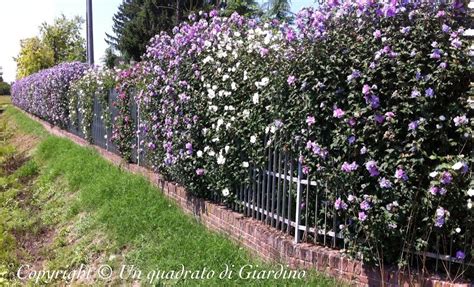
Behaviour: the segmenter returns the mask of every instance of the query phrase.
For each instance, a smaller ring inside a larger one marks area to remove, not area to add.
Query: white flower
[[[203,156],[203,152],[200,150],[198,150],[197,153],[197,157],[201,158]]]
[[[461,169],[464,165],[464,163],[462,162],[458,162],[456,163],[452,166],[452,167],[453,170],[457,170]]]
[[[224,122],[222,118],[219,118],[217,122],[217,127],[221,126]]]
[[[215,98],[216,94],[215,96],[215,91],[211,89],[209,89],[207,90],[208,94],[208,97],[211,99]]]
[[[242,112],[243,117],[245,118],[249,117],[250,113],[250,111],[246,109]]]
[[[270,132],[274,134],[276,131],[276,127],[275,126],[271,126],[270,131]]]
[[[468,199],[467,204],[467,208],[470,209],[471,209],[473,204],[472,203],[471,199]]]
[[[456,233],[460,233],[461,231],[461,227],[460,229],[459,227],[455,229]]]
[[[224,149],[226,154],[227,152],[228,154],[228,152],[230,148],[227,144]]]
[[[442,116],[439,116],[439,120],[444,121],[446,120],[446,117],[444,115],[440,115]]]
[[[211,147],[207,146],[204,148],[204,152],[207,152],[210,148]]]
[[[212,106],[209,106],[209,110],[214,111],[212,112],[216,112],[218,108],[218,107],[214,105],[210,105]]]
[[[227,74],[225,74],[222,78],[223,81],[225,81],[231,77]]]
[[[254,104],[258,104],[259,102],[259,95],[258,93],[254,93],[252,100]]]
[[[255,135],[252,135],[250,138],[250,143],[254,144],[255,142],[256,144],[256,139],[257,139]]]
[[[247,72],[248,71],[244,71],[244,73],[243,80],[246,81],[248,79]]]
[[[215,152],[212,150],[211,149],[208,153],[208,155],[212,157],[215,156]]]
[[[217,164],[222,165],[224,164],[226,160],[224,156],[220,153],[218,157],[217,158]]]
[[[433,178],[437,177],[438,173],[437,171],[434,171],[430,173],[429,176]]]
[[[235,82],[232,82],[231,85],[231,89],[235,91],[236,89],[237,91],[237,86]]]
[[[219,138],[217,137],[215,138],[214,138],[210,141],[215,142],[219,142]]]
[[[474,189],[472,188],[470,188],[467,193],[469,195],[467,196],[474,197]]]
[[[245,161],[245,162],[242,163],[242,165],[244,168],[248,168],[249,167],[249,163]]]
[[[228,188],[224,188],[222,191],[222,195],[226,197],[229,196],[229,189]]]

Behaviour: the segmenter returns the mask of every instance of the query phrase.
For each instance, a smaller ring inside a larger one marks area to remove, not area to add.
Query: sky
[[[7,82],[11,82],[15,80],[16,70],[16,64],[13,58],[17,56],[20,50],[20,40],[26,38],[37,36],[39,35],[39,27],[43,22],[52,23],[55,18],[63,14],[68,18],[78,15],[86,19],[86,0],[0,0],[0,66],[3,67],[3,79]],[[105,33],[112,33],[113,17],[123,0],[93,0],[93,25],[95,62],[100,64],[105,50],[108,46],[105,41]],[[298,11],[303,7],[314,5],[314,0],[293,0],[291,10],[294,12]],[[83,28],[83,36],[86,37],[86,27],[84,23]],[[261,3],[266,0],[260,0],[257,2]]]

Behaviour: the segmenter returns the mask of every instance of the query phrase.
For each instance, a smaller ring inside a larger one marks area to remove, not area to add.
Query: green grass
[[[133,265],[143,272],[141,283],[146,283],[146,274],[153,270],[180,270],[182,264],[187,270],[196,271],[204,268],[218,272],[212,280],[164,280],[154,283],[187,286],[333,286],[341,284],[313,272],[308,272],[303,280],[264,279],[258,280],[250,280],[238,278],[238,270],[247,264],[257,266],[253,270],[275,270],[278,266],[263,263],[239,246],[222,235],[210,231],[180,210],[178,206],[167,198],[144,178],[123,171],[107,162],[93,149],[80,147],[69,140],[47,135],[41,126],[13,108],[8,108],[5,116],[17,124],[19,131],[39,135],[42,139],[34,154],[34,163],[28,163],[17,171],[18,176],[30,176],[40,172],[31,191],[32,195],[31,204],[38,208],[30,219],[26,220],[23,228],[27,229],[36,226],[54,228],[54,238],[50,246],[43,251],[47,258],[46,262],[47,268],[74,268],[82,263],[92,265],[108,263],[118,272],[122,264]],[[233,279],[218,280],[218,274],[225,269],[227,263],[233,271]],[[25,214],[19,213],[18,217],[25,221]]]

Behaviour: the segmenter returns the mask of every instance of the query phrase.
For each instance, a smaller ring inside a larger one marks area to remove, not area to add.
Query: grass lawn
[[[244,279],[239,276],[239,269],[249,263],[254,268],[246,267],[246,271],[257,271],[278,270],[279,266],[262,263],[248,252],[222,235],[211,232],[181,211],[179,207],[163,195],[144,178],[123,171],[103,160],[95,150],[81,147],[68,140],[49,135],[39,124],[29,119],[15,108],[9,106],[0,119],[0,128],[8,129],[7,143],[0,150],[0,287],[3,280],[11,284],[23,284],[11,272],[17,270],[22,262],[31,265],[37,270],[78,269],[83,263],[93,270],[92,278],[83,280],[79,284],[99,285],[141,283],[147,286],[321,286],[340,286],[340,283],[313,272],[307,272],[304,279],[285,280],[281,279]],[[193,279],[151,279],[158,276],[156,272],[180,271],[182,266],[188,271],[213,270],[217,274],[210,279],[199,280]],[[98,278],[97,271],[103,264],[111,266],[114,275],[108,280]],[[230,279],[218,279],[219,275],[227,265],[233,272]],[[132,279],[128,270],[141,270],[141,279]],[[127,266],[123,275],[124,281],[118,277],[123,265]],[[55,285],[63,285],[65,281],[54,280]],[[248,272],[243,272],[242,277],[246,277]]]

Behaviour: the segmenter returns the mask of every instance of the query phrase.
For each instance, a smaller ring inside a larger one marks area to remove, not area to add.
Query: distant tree
[[[0,95],[10,95],[10,88],[11,90],[10,84],[7,83],[2,81],[1,83],[0,81]]]
[[[251,17],[260,16],[263,14],[262,11],[259,6],[255,0],[229,0],[225,5],[224,13],[222,13],[226,16],[229,16],[236,12],[240,15],[246,16],[247,17]]]
[[[291,7],[291,1],[289,0],[269,0],[268,2],[264,4],[267,8],[265,13],[267,17],[282,20],[291,21],[293,17],[292,18]]]
[[[77,16],[71,19],[67,19],[64,15],[62,15],[54,20],[53,24],[49,24],[45,22],[41,24],[40,29],[41,41],[53,51],[54,65],[62,62],[77,61],[86,61],[86,55],[85,40],[81,35],[81,28],[84,21],[81,17]]]
[[[113,68],[116,66],[117,62],[120,58],[120,56],[116,55],[113,48],[112,47],[108,47],[105,51],[105,52],[104,56],[102,60],[104,65],[109,68]]]
[[[20,41],[20,50],[19,55],[14,59],[17,63],[17,79],[19,79],[34,73],[42,69],[50,67],[54,65],[54,54],[51,48],[43,43],[38,37],[24,39]]]
[[[140,57],[145,53],[147,44],[151,38],[163,31],[171,32],[172,28],[184,20],[190,12],[197,10],[208,10],[212,7],[217,5],[220,1],[212,0],[124,0],[113,18],[113,35],[106,33],[106,42],[121,53],[126,60],[140,60]]]

